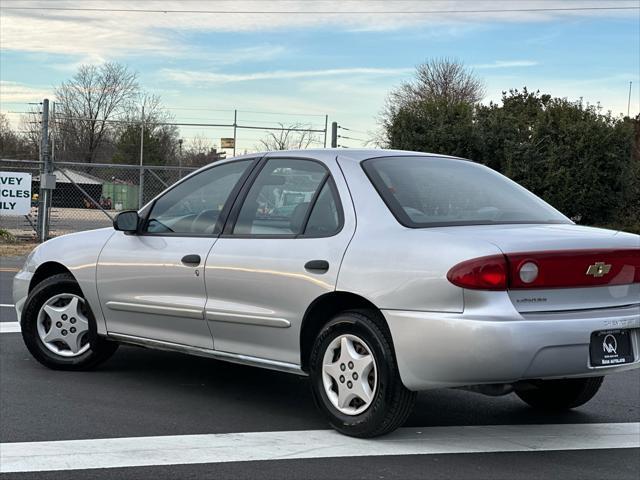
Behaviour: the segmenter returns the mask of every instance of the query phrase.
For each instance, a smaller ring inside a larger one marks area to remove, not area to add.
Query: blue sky
[[[192,1],[23,1],[3,0],[2,7],[23,6],[205,10],[300,10],[361,12],[341,15],[307,14],[228,14],[2,10],[0,20],[0,109],[16,124],[25,103],[52,95],[53,86],[70,77],[80,63],[123,62],[138,72],[141,85],[148,91],[160,95],[178,122],[230,122],[233,109],[238,109],[240,120],[248,124],[271,122],[324,124],[324,115],[353,130],[351,137],[364,140],[372,137],[377,117],[391,88],[410,78],[415,65],[431,57],[455,57],[470,67],[486,82],[486,102],[499,100],[502,90],[525,87],[562,97],[596,103],[615,114],[626,113],[629,81],[633,81],[631,114],[640,111],[640,19],[638,10],[601,11],[474,13],[428,15],[409,12],[432,10],[477,10],[611,6],[639,6],[638,1],[541,0],[531,1],[368,1],[364,0]],[[229,133],[222,129],[183,128],[181,132],[186,139],[205,134],[214,144]],[[252,149],[263,134],[258,131],[240,133],[240,148]],[[382,15],[369,13],[386,9],[410,13]],[[361,140],[349,140],[344,145],[360,146]]]

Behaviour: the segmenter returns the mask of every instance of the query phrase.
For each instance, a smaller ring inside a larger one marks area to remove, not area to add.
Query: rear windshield
[[[456,225],[509,224],[526,223],[572,223],[564,215],[522,187],[500,174],[486,167],[469,161],[425,156],[421,157],[386,157],[370,159],[363,162],[363,168],[389,208],[401,224],[413,228]]]

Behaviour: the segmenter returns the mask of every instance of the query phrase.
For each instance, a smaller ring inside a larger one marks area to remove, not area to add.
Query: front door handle
[[[329,267],[329,262],[325,260],[311,260],[306,263],[304,267],[306,270],[312,273],[324,273],[328,271]]]
[[[186,255],[181,259],[182,263],[188,266],[199,266],[201,262],[201,258],[200,255],[194,254],[188,254],[190,255]]]

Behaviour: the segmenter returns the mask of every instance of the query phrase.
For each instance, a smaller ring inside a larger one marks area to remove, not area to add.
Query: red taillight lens
[[[575,288],[608,285],[622,285],[640,282],[640,249],[603,249],[597,250],[546,251],[522,253],[510,253],[506,255],[509,263],[510,275],[510,289],[561,288]],[[524,281],[518,271],[525,265],[532,262],[536,264],[539,272],[535,279],[529,282]]]
[[[450,282],[460,287],[469,289],[492,290],[506,290],[508,283],[508,268],[506,258],[502,255],[496,255],[469,260],[455,265],[448,273],[447,277]]]
[[[456,265],[448,272],[447,277],[450,282],[462,288],[486,290],[570,288],[610,285],[608,286],[640,283],[640,249],[602,250],[547,251],[488,256],[465,261]]]

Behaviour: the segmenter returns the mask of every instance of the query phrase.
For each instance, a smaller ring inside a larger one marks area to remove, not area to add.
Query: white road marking
[[[12,308],[16,306],[13,304],[0,304],[0,307]]]
[[[11,322],[1,322],[0,320],[0,334],[3,333],[16,333],[21,331],[19,322],[15,321]]]
[[[347,437],[331,430],[262,432],[76,440],[14,443],[0,443],[0,472],[4,473],[170,465],[338,457],[499,452],[521,452],[567,450],[640,448],[640,423],[607,423],[595,424],[517,425],[404,428],[380,439],[366,440]]]

